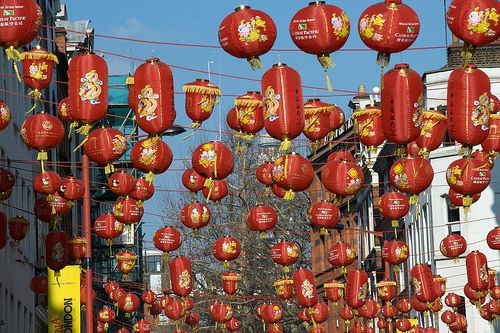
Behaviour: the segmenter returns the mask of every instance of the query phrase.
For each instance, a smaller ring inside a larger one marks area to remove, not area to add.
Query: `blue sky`
[[[218,45],[217,30],[222,19],[240,5],[241,1],[211,0],[172,1],[165,0],[126,1],[98,0],[66,0],[70,20],[89,19],[97,34],[170,42]],[[233,58],[220,49],[205,49],[144,44],[96,37],[95,48],[144,59],[154,56],[169,64],[207,70],[207,61],[213,61],[212,72],[219,72],[219,65],[224,73],[260,79],[265,70],[278,61],[286,63],[300,73],[304,85],[325,87],[323,71],[314,56],[299,52],[271,52],[261,57],[265,68],[261,71],[252,72],[245,60]],[[356,90],[359,84],[365,84],[368,90],[378,85],[379,69],[375,64],[376,52],[338,52],[332,56],[337,66],[330,71],[333,87],[339,89]],[[443,2],[434,0],[408,0],[404,1],[418,13],[421,24],[421,32],[413,47],[446,45]],[[295,47],[289,36],[288,29],[290,19],[298,10],[307,5],[309,1],[271,0],[267,1],[244,1],[243,3],[268,13],[276,23],[278,32],[275,48],[289,49]],[[390,66],[404,61],[420,73],[442,67],[446,61],[446,49],[409,51],[393,55]],[[364,47],[357,33],[357,21],[362,11],[377,1],[357,0],[327,1],[345,10],[351,21],[351,34],[344,48],[357,48]],[[249,90],[260,90],[260,83],[222,77],[220,83],[224,94],[242,94]],[[112,74],[125,74],[141,63],[105,55]],[[206,77],[206,75],[173,69],[176,91],[182,91],[182,84]],[[171,171],[155,180],[155,185],[168,189],[178,189],[180,182],[171,180],[173,173],[180,179],[179,172]],[[166,138],[167,143],[173,148],[175,158],[188,157],[185,145],[179,138]],[[176,101],[177,116],[176,124],[189,125],[184,109],[184,96],[178,95]],[[322,100],[340,105],[346,111],[349,97],[323,97]],[[233,103],[232,96],[221,99],[222,120]],[[217,113],[204,124],[203,128],[217,129]],[[317,91],[305,88],[304,95],[328,95],[328,91]],[[159,195],[145,207],[150,211],[156,211]],[[173,162],[172,168],[182,168],[180,160]],[[212,83],[219,85],[219,78],[212,75]],[[217,134],[209,134],[207,138],[216,139]],[[148,220],[160,220],[148,216]]]

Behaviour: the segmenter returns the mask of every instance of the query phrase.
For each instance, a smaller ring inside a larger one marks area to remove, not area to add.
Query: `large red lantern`
[[[438,148],[442,143],[446,133],[447,124],[447,120],[446,116],[437,111],[431,110],[429,111],[424,111],[422,118],[422,126],[419,137],[416,140],[417,145],[421,148],[419,154],[425,157],[428,157],[430,152]]]
[[[68,200],[78,200],[82,198],[85,192],[85,188],[83,182],[75,177],[69,176],[62,179],[59,189],[61,196]]]
[[[447,183],[453,191],[463,195],[463,203],[464,207],[469,207],[472,203],[474,194],[478,194],[487,188],[491,180],[491,174],[489,166],[479,159],[466,157],[455,161],[450,164],[447,169],[446,174]]]
[[[161,228],[156,231],[153,236],[153,242],[156,248],[164,253],[164,258],[168,260],[169,253],[176,250],[180,247],[181,243],[181,236],[180,232],[176,229],[172,227],[168,226],[168,227]]]
[[[324,286],[325,294],[329,301],[337,305],[337,302],[344,296],[344,292],[345,284],[340,282],[336,280],[332,280],[332,281],[325,283]]]
[[[35,101],[41,98],[42,94],[40,90],[42,90],[48,87],[52,79],[54,66],[59,63],[56,56],[39,47],[29,50],[21,54],[20,59],[22,61],[23,75],[23,80],[26,86],[27,86],[33,90],[28,94],[33,97]],[[30,110],[31,112],[35,106]]]
[[[285,301],[287,301],[292,298],[293,294],[293,284],[294,284],[293,280],[286,277],[283,277],[274,282],[273,286],[275,287],[275,292],[277,296],[281,299]]]
[[[288,150],[291,146],[291,141],[302,133],[305,124],[303,104],[302,87],[302,83],[299,73],[285,64],[279,64],[274,65],[263,75],[261,84],[264,97],[264,111],[265,127],[268,134],[272,137],[281,141],[280,150]]]
[[[129,318],[133,312],[137,311],[140,305],[140,299],[137,295],[130,293],[126,293],[119,298],[118,303],[118,307],[120,311],[125,312],[125,317]]]
[[[128,225],[140,222],[144,213],[144,209],[141,204],[140,206],[135,199],[128,197],[123,198],[125,199],[117,200],[113,207],[113,215],[116,219],[118,221],[127,225]]]
[[[347,276],[345,300],[348,305],[353,308],[357,309],[364,305],[366,301],[368,289],[368,278],[367,274],[364,270],[356,269],[348,271]]]
[[[275,244],[271,247],[271,257],[274,262],[284,267],[285,274],[289,272],[289,266],[293,265],[299,258],[300,254],[300,250],[297,244],[293,242],[288,242],[282,241],[284,242],[279,242]]]
[[[489,247],[494,250],[500,250],[500,227],[495,227],[495,228],[488,232],[486,240]]]
[[[68,238],[67,234],[63,231],[52,231],[47,234],[45,242],[46,250],[45,256],[46,262],[47,267],[55,271],[54,274],[56,276],[60,276],[60,270],[61,270],[68,265]]]
[[[173,76],[170,67],[156,58],[152,58],[145,61],[145,63],[138,67],[134,74],[133,92],[135,95],[137,105],[134,110],[138,127],[150,135],[160,135],[173,125],[176,115],[174,104],[174,87]]]
[[[390,170],[390,180],[399,191],[412,195],[409,203],[414,204],[418,203],[418,194],[422,192],[430,186],[434,177],[434,171],[429,161],[419,156],[414,157],[412,156],[408,156],[394,162]]]
[[[393,281],[385,279],[376,284],[377,291],[378,295],[381,300],[389,303],[393,300],[396,295],[397,291],[397,285],[396,281]]]
[[[193,168],[190,168],[185,171],[184,172],[182,176],[182,183],[191,193],[195,193],[203,189],[205,181],[205,178],[197,173]]]
[[[485,255],[478,251],[471,251],[466,257],[466,264],[467,280],[470,287],[476,291],[482,291],[488,289],[489,283],[488,285],[489,280],[487,263],[487,259]]]
[[[382,259],[395,266],[395,271],[399,271],[399,265],[403,263],[409,256],[409,249],[405,241],[394,240],[392,241],[385,241],[382,250]]]
[[[11,120],[11,112],[9,107],[1,100],[0,101],[0,131],[5,129],[7,127]]]
[[[219,27],[218,34],[219,42],[224,51],[237,58],[246,58],[253,70],[262,68],[259,56],[268,52],[274,44],[277,34],[276,26],[270,16],[261,11],[253,9],[249,6],[240,5],[235,11],[224,18]]]
[[[115,318],[115,313],[113,309],[106,307],[102,308],[97,314],[97,318],[98,322],[104,324],[104,332],[107,332],[109,325]]]
[[[133,328],[135,333],[148,333],[153,332],[153,326],[149,321],[142,319],[140,320],[134,324]]]
[[[238,283],[241,279],[241,275],[235,272],[231,271],[228,271],[223,273],[222,274],[221,278],[222,282],[222,287],[224,291],[227,295],[232,295],[236,293],[238,289]]]
[[[77,264],[80,264],[83,259],[84,259],[86,251],[86,239],[83,237],[73,237],[68,240],[68,254],[71,259],[75,260]]]
[[[274,304],[272,303],[270,304],[264,304],[263,308],[261,312],[262,319],[265,323],[270,324],[278,323],[283,318],[284,314],[283,308],[278,304]]]
[[[399,145],[405,145],[417,139],[420,135],[422,122],[422,100],[423,86],[421,77],[417,72],[409,68],[409,64],[397,64],[394,68],[388,71],[384,76],[384,83],[381,93],[381,116],[383,133],[388,140]]]
[[[197,173],[207,178],[205,182],[205,187],[211,187],[212,180],[218,180],[226,178],[232,171],[234,166],[233,155],[230,149],[222,143],[217,141],[211,141],[198,146],[194,151],[192,155],[192,166]]]
[[[7,216],[4,212],[0,212],[0,249],[4,248],[7,242],[7,227],[8,223],[7,220]]]
[[[458,257],[464,253],[467,249],[467,243],[464,237],[458,234],[450,234],[441,241],[440,246],[440,251],[444,256],[449,258],[453,258],[455,262],[458,262]]]
[[[341,9],[333,5],[327,4],[323,1],[310,2],[308,6],[301,9],[294,15],[290,23],[289,30],[292,40],[298,48],[307,53],[312,54],[317,56],[318,60],[326,72],[327,68],[335,66],[330,58],[330,54],[340,49],[346,42],[350,33],[350,21],[345,12]]]
[[[420,23],[417,15],[413,9],[406,5],[400,0],[386,0],[383,2],[375,4],[367,8],[361,15],[358,22],[358,29],[361,39],[366,46],[373,50],[378,51],[377,63],[383,66],[387,66],[390,60],[390,54],[404,51],[414,43],[418,36],[420,28]]]
[[[247,224],[250,230],[260,232],[261,237],[265,237],[266,231],[270,230],[277,224],[278,220],[278,216],[276,211],[273,207],[263,205],[259,205],[259,206],[252,208],[247,215]]]
[[[155,174],[160,174],[165,172],[171,164],[173,159],[171,148],[158,136],[146,138],[135,143],[131,150],[131,157],[132,163],[136,169],[144,173],[147,173],[146,180],[151,183]]]
[[[340,272],[343,274],[347,273],[346,267],[352,264],[356,258],[356,253],[353,247],[345,242],[339,242],[332,246],[333,247],[329,250],[328,257],[328,262],[335,267],[340,267]]]
[[[414,288],[415,296],[419,302],[423,302],[429,304],[435,300],[439,296],[434,293],[433,282],[433,276],[431,268],[427,265],[417,264],[411,269],[411,273],[412,283]]]
[[[312,184],[314,177],[314,170],[309,160],[299,155],[294,153],[290,154],[284,155],[276,159],[272,173],[273,182],[287,191],[284,197],[285,200],[291,200],[295,197],[295,193],[298,192],[305,191]]]
[[[339,220],[340,215],[340,211],[337,205],[328,201],[324,200],[313,203],[309,211],[309,215],[312,225],[316,226],[321,228],[321,234],[328,234],[328,229],[334,228],[337,224]]]
[[[111,246],[111,240],[121,235],[125,225],[117,221],[113,214],[109,213],[97,218],[94,223],[93,228],[94,233],[99,237],[105,239],[108,246]]]
[[[489,133],[485,140],[481,143],[482,149],[487,153],[495,156],[500,153],[500,114],[490,114],[489,125]]]
[[[115,128],[102,127],[94,130],[89,134],[87,139],[84,144],[85,154],[93,161],[100,165],[104,165],[106,175],[114,171],[113,162],[121,158],[126,152],[128,144],[127,139],[121,131]]]
[[[309,99],[304,105],[304,116],[305,121],[303,133],[311,142],[311,147],[314,149],[318,148],[322,141],[332,129],[330,125],[330,113],[334,110],[334,106],[330,104],[322,102],[318,99]]]
[[[450,75],[448,81],[447,106],[448,124],[448,132],[452,138],[470,150],[471,146],[479,145],[486,139],[489,133],[489,95],[491,86],[490,81],[486,73],[478,69],[476,65],[468,64],[463,68],[461,67],[454,70]]]
[[[87,54],[74,56],[71,60],[68,71],[69,79],[69,92],[72,120],[81,124],[77,132],[83,135],[88,135],[92,125],[106,116],[108,105],[108,68],[105,60],[101,57],[94,54],[87,53]]]
[[[382,122],[381,111],[380,107],[376,106],[369,106],[364,109],[356,110],[352,115],[352,117],[355,121],[354,125],[354,129],[360,140],[367,147],[370,152],[375,152],[378,146],[382,144],[386,139],[383,132],[382,127]]]
[[[118,270],[122,273],[123,277],[126,277],[133,269],[135,265],[135,260],[137,259],[137,255],[134,253],[128,250],[124,250],[117,253],[116,253],[115,257],[117,262],[117,266]]]
[[[392,219],[392,226],[396,228],[399,224],[398,219],[403,218],[409,211],[410,207],[408,199],[406,195],[402,193],[398,192],[389,192],[382,195],[379,202],[380,209],[383,216]]]
[[[221,238],[217,239],[213,246],[213,254],[216,259],[220,261],[224,262],[225,269],[229,267],[229,262],[238,258],[241,252],[241,244],[235,237],[226,236]]]
[[[202,122],[208,119],[212,113],[215,105],[219,102],[219,98],[222,94],[220,88],[206,80],[202,79],[198,79],[194,82],[188,83],[183,86],[183,90],[186,95],[185,104],[186,114],[192,121],[191,127],[197,128],[201,126]]]
[[[141,202],[148,200],[154,195],[154,186],[144,178],[141,177],[136,179],[135,187],[133,191],[131,192],[129,196]]]
[[[122,170],[121,172],[116,172],[111,175],[108,180],[108,186],[111,191],[119,197],[125,196],[131,193],[135,189],[136,185],[136,180],[134,176]]]
[[[274,181],[272,177],[272,171],[274,167],[274,163],[270,162],[264,162],[257,167],[256,172],[256,177],[259,182],[267,186],[268,187],[273,185]]]
[[[204,187],[202,191],[203,196],[207,199],[207,203],[209,201],[219,202],[227,195],[229,191],[228,187],[227,182],[224,178],[220,180],[213,180],[213,183],[208,187]]]
[[[61,178],[57,172],[51,171],[44,171],[39,174],[34,178],[33,182],[33,186],[36,192],[42,194],[49,195],[54,193],[59,190],[61,182]]]
[[[206,205],[198,202],[194,202],[187,205],[182,208],[180,214],[180,219],[183,224],[187,227],[192,229],[195,231],[205,226],[210,222],[211,216],[211,212],[210,208]]]
[[[180,256],[172,259],[169,264],[172,287],[173,292],[178,296],[182,297],[186,297],[191,293],[193,286],[193,278],[191,264],[189,259],[185,257]]]
[[[245,94],[236,98],[235,97],[234,105],[235,119],[239,131],[241,131],[244,139],[252,139],[258,132],[264,128],[263,97],[260,92],[254,91],[250,91]]]
[[[303,307],[309,308],[315,305],[318,301],[318,296],[314,276],[311,270],[301,268],[295,272],[293,276],[295,293],[297,298],[298,303]]]
[[[354,162],[332,160],[325,165],[321,173],[321,181],[327,190],[339,196],[344,197],[351,195],[356,195],[360,190],[364,184],[364,177],[363,170]]]

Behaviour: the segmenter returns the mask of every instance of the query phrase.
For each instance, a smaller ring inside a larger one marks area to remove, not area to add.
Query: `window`
[[[150,273],[148,274],[155,273],[159,273],[161,270],[161,263],[160,265],[161,260],[161,256],[160,256],[154,255],[156,256],[147,256],[146,259],[146,273]]]
[[[449,198],[446,198],[447,215],[448,229],[449,234],[460,234],[461,230],[460,225],[460,216],[459,207],[454,206],[450,204]]]

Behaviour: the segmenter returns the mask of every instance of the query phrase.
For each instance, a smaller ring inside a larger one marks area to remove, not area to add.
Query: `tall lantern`
[[[146,179],[150,184],[154,180],[154,175],[164,173],[171,165],[173,158],[171,149],[158,135],[153,137],[149,137],[145,139],[137,141],[133,146],[130,152],[132,163],[136,169],[147,174]]]
[[[353,269],[348,272],[347,277],[347,281],[345,287],[346,292],[345,295],[345,300],[348,305],[353,308],[357,309],[364,305],[366,301],[368,289],[368,276],[366,272],[362,270],[358,269]]]
[[[67,234],[63,231],[52,231],[47,234],[45,242],[46,250],[45,256],[46,262],[47,267],[55,271],[54,273],[55,277],[60,276],[60,270],[61,270],[68,265],[68,238]]]
[[[448,131],[451,137],[464,146],[466,155],[470,154],[471,147],[482,143],[487,137],[489,133],[489,122],[490,112],[489,97],[491,86],[489,78],[486,73],[478,69],[476,65],[468,64],[463,68],[461,67],[454,70],[450,75],[448,81],[447,103]]]
[[[361,15],[358,22],[358,29],[361,39],[366,46],[373,50],[378,51],[377,60],[377,64],[383,66],[387,66],[390,60],[390,54],[400,52],[405,50],[413,44],[417,38],[420,30],[420,24],[418,16],[412,8],[402,3],[402,0],[386,0],[383,2],[375,4],[367,8]]]
[[[259,91],[248,91],[247,93],[236,98],[234,102],[236,115],[236,119],[239,129],[243,134],[243,139],[252,139],[258,132],[264,128],[264,120],[263,97]]]
[[[272,137],[281,141],[280,150],[288,150],[291,146],[291,141],[302,133],[305,123],[303,104],[302,87],[302,83],[299,73],[285,64],[276,64],[263,75],[261,84],[264,98],[264,111],[265,127],[268,134]]]
[[[429,157],[430,152],[438,148],[442,143],[446,133],[447,124],[447,120],[446,116],[437,111],[431,110],[429,111],[424,111],[423,113],[422,128],[419,136],[416,140],[417,145],[420,147],[419,155],[421,155],[424,157]]]
[[[71,109],[71,114],[73,121],[80,123],[80,128],[76,131],[81,134],[87,136],[93,124],[105,117],[108,109],[108,68],[105,60],[101,57],[90,53],[82,55],[77,55],[73,57],[69,65],[68,73],[69,77],[69,93]]]
[[[272,171],[272,176],[274,183],[287,191],[284,197],[284,200],[293,200],[295,193],[307,190],[312,183],[314,178],[314,170],[309,160],[295,153],[291,153],[277,158],[274,164],[274,167]]]
[[[68,254],[71,259],[75,260],[77,264],[81,264],[81,261],[84,259],[86,251],[86,239],[83,237],[73,237],[68,240]]]
[[[346,42],[350,33],[350,21],[345,12],[341,9],[333,5],[325,4],[325,1],[310,2],[308,7],[303,8],[296,13],[290,22],[289,31],[291,37],[296,46],[304,52],[315,55],[325,71],[327,78],[327,83],[330,90],[331,88],[327,73],[327,68],[335,66],[329,55],[340,49]]]
[[[190,260],[186,257],[181,256],[172,259],[169,264],[172,287],[173,292],[180,297],[184,297],[188,296],[191,292],[193,287],[193,277],[191,265]]]
[[[181,236],[180,232],[176,229],[170,226],[168,227],[160,228],[154,233],[153,238],[153,243],[157,249],[163,252],[163,257],[165,261],[168,260],[169,253],[178,249],[181,245]]]
[[[316,288],[315,279],[313,274],[311,270],[301,268],[295,272],[293,276],[295,293],[297,298],[298,303],[303,307],[311,308],[313,306],[318,302],[318,296]]]
[[[418,204],[418,195],[430,186],[434,177],[434,172],[430,162],[419,156],[413,157],[405,157],[393,163],[392,167],[391,167],[389,176],[391,181],[398,190],[411,195],[410,200],[410,204]]]
[[[102,127],[94,130],[89,134],[87,139],[84,144],[85,154],[93,161],[100,165],[104,165],[106,175],[114,172],[113,162],[121,158],[126,152],[128,145],[127,139],[121,131],[115,128]]]
[[[332,130],[330,122],[330,113],[334,112],[335,106],[323,102],[319,99],[309,99],[304,105],[304,113],[305,121],[303,133],[310,141],[312,149],[318,148],[322,141],[329,133]]]
[[[486,256],[482,253],[478,251],[472,251],[467,255],[466,260],[466,264],[467,280],[470,287],[476,291],[480,292],[488,289],[488,284],[489,280],[488,271],[487,260]]]
[[[276,27],[270,16],[261,11],[253,9],[249,6],[240,5],[235,11],[224,18],[219,27],[218,34],[219,42],[224,51],[237,58],[246,58],[253,70],[260,69],[262,65],[259,56],[268,52],[274,44],[277,34]]]
[[[206,80],[202,79],[198,79],[195,81],[184,85],[183,90],[186,95],[185,104],[186,114],[192,121],[191,127],[197,128],[201,126],[202,122],[208,119],[211,115],[216,104],[219,104],[219,98],[222,94],[220,88]]]
[[[150,135],[160,135],[172,126],[175,120],[176,114],[174,104],[174,87],[173,76],[170,67],[156,58],[152,58],[145,61],[145,63],[138,67],[134,74],[133,92],[136,96],[137,105],[135,111],[137,126]]]
[[[500,152],[500,114],[490,114],[489,127],[489,133],[485,140],[481,144],[484,151],[493,156],[497,156]]]
[[[354,129],[360,140],[364,145],[368,147],[369,152],[376,152],[377,147],[385,141],[385,137],[382,128],[382,124],[381,111],[380,107],[376,106],[369,106],[364,109],[356,110],[352,115],[353,119],[355,120]]]
[[[415,294],[416,299],[420,302],[427,303],[428,307],[430,303],[434,301],[438,296],[434,291],[433,284],[433,276],[432,271],[429,266],[420,264],[416,264],[411,270],[412,282]]]

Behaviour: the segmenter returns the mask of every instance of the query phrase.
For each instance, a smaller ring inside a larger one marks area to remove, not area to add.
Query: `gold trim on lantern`
[[[263,106],[263,101],[261,100],[256,99],[249,97],[251,96],[244,95],[243,96],[237,97],[234,102],[234,105],[237,107],[259,107]]]
[[[446,116],[438,112],[434,111],[423,111],[423,117],[429,119],[446,120],[447,118]]]
[[[376,288],[384,287],[389,286],[395,286],[398,284],[394,281],[382,281],[376,284]]]
[[[58,60],[57,56],[51,53],[44,53],[47,51],[42,52],[26,51],[28,52],[23,52],[20,56],[20,60],[24,60],[28,59],[32,60],[33,59],[43,59],[50,60],[57,64],[59,63]]]
[[[211,95],[221,96],[222,94],[221,89],[218,87],[210,83],[209,82],[207,86],[203,86],[191,84],[184,85],[183,88],[183,92],[192,93],[199,93]]]
[[[222,275],[222,280],[225,281],[239,281],[241,280],[241,276],[239,274],[237,275]]]
[[[445,277],[434,277],[433,280],[435,282],[447,282],[447,278]]]
[[[322,112],[327,113],[331,113],[335,108],[335,106],[331,105],[326,105],[319,107],[309,107],[308,104],[310,103],[306,103],[304,106],[304,114],[307,115],[316,114]]]
[[[281,280],[274,282],[273,286],[276,287],[281,286],[286,284],[291,285],[295,284],[293,283],[295,282],[291,279],[283,279],[285,280]]]
[[[345,284],[341,283],[325,283],[324,286],[325,290],[327,288],[336,288],[334,287],[343,289],[345,288]]]
[[[68,240],[68,243],[71,244],[86,244],[86,239],[84,238],[74,238],[76,239],[72,239]]]
[[[137,255],[133,254],[135,255],[127,254],[123,254],[121,255],[115,255],[116,260],[135,260],[137,259]]]
[[[500,120],[500,114],[490,114],[490,120]]]
[[[359,117],[366,115],[373,115],[380,116],[381,114],[381,110],[376,108],[365,108],[367,109],[360,110],[353,113],[352,116],[355,120],[358,116]]]

